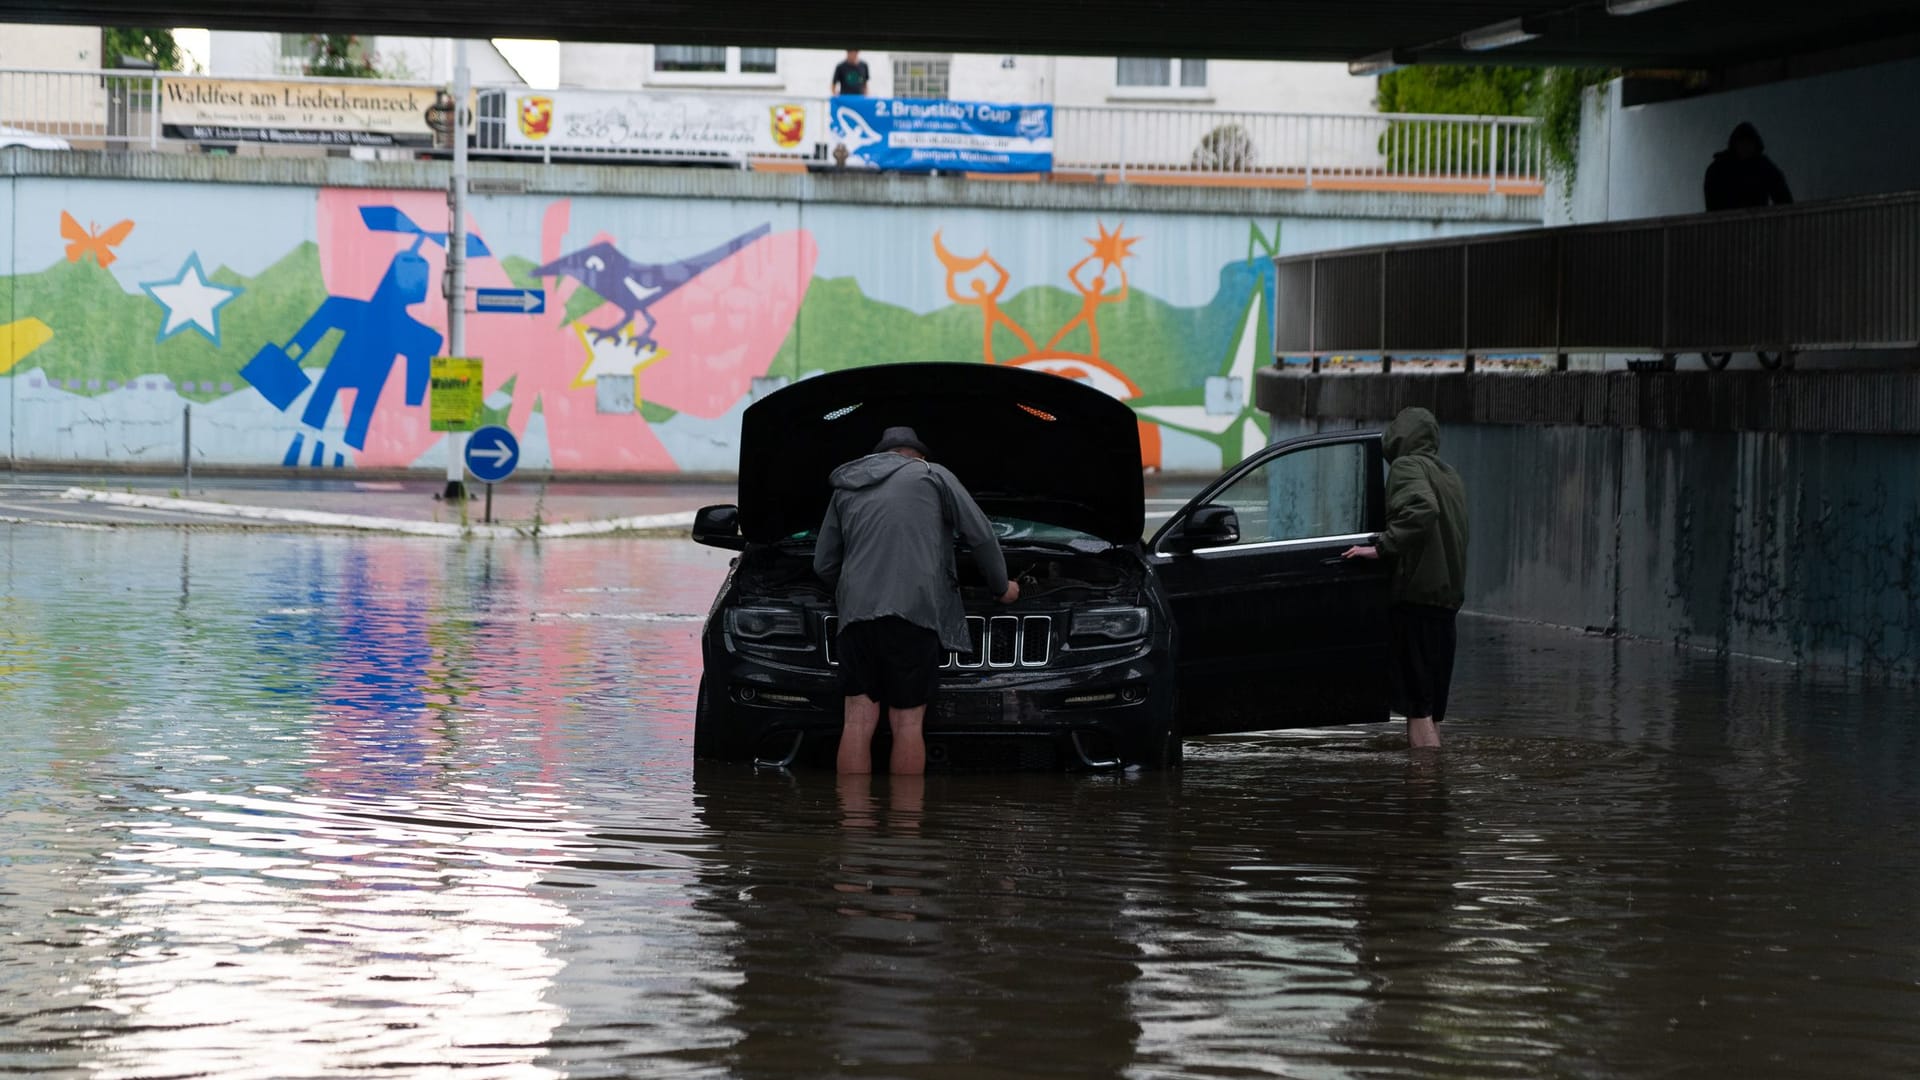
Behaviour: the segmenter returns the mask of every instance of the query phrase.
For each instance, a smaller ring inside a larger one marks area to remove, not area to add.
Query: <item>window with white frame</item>
[[[951,57],[947,55],[897,54],[892,58],[893,76],[893,95],[898,98],[933,99],[949,98]]]
[[[1123,57],[1116,60],[1116,87],[1132,89],[1174,88],[1203,89],[1207,86],[1207,60],[1198,58],[1153,58]]]
[[[744,75],[772,75],[777,73],[778,50],[774,48],[673,45],[654,45],[653,50],[653,71],[658,74],[727,76]]]
[[[277,62],[279,73],[289,75],[304,75],[312,53],[311,35],[303,33],[280,33],[279,38],[279,54]]]

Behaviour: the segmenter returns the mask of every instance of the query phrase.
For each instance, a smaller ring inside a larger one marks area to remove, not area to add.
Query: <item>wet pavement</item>
[[[283,476],[201,476],[188,485],[181,476],[38,473],[0,474],[0,524],[58,522],[86,527],[199,526],[231,528],[243,524],[226,517],[177,506],[130,506],[74,500],[72,493],[80,491],[288,511],[312,511],[373,517],[396,522],[427,522],[454,525],[479,524],[487,517],[484,485],[473,483],[466,503],[442,500],[445,479],[428,475],[378,481],[334,476],[290,480]],[[689,513],[705,505],[735,501],[732,483],[545,481],[530,477],[494,484],[492,521],[526,527],[536,522],[546,527],[609,519]],[[248,523],[251,528],[296,529],[299,522]]]
[[[109,1077],[971,1076],[975,1075],[1392,1077],[1877,1076],[1909,1074],[1920,1055],[1920,788],[1920,694],[1844,683],[1785,668],[1479,619],[1464,623],[1462,685],[1441,758],[1412,760],[1387,726],[1194,742],[1177,775],[936,776],[919,783],[692,767],[689,758],[699,622],[727,565],[723,554],[668,540],[458,543],[418,539],[0,526],[0,702],[9,748],[0,758],[0,1072]]]
[[[362,479],[339,475],[292,479],[282,475],[200,477],[190,483],[178,475],[35,472],[0,473],[0,524],[62,524],[85,529],[151,526],[168,527],[246,528],[271,531],[308,531],[315,527],[294,521],[237,521],[232,517],[170,504],[172,499],[275,511],[300,511],[367,516],[398,523],[470,525],[488,520],[483,485],[473,484],[466,502],[442,500],[444,478],[420,475],[399,479]],[[738,493],[734,484],[698,480],[638,481],[551,481],[530,477],[494,484],[491,521],[524,529],[538,522],[544,527],[663,515],[687,515],[703,506],[735,502]],[[1150,535],[1212,477],[1153,477],[1147,483],[1146,530]],[[170,501],[163,505],[124,505],[74,498],[78,492]]]

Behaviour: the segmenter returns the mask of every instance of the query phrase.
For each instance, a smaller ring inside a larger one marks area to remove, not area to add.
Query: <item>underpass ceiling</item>
[[[1609,15],[1602,0],[1106,0],[983,0],[953,4],[844,0],[832,4],[769,0],[465,0],[454,3],[396,3],[391,0],[0,0],[0,22],[35,22],[444,36],[559,38],[573,40],[1079,55],[1135,55],[1345,61],[1398,49],[1419,61],[1711,69],[1920,33],[1920,2],[1901,0],[1689,0],[1635,15]],[[1541,37],[1493,51],[1469,52],[1458,45],[1461,33],[1523,17]]]

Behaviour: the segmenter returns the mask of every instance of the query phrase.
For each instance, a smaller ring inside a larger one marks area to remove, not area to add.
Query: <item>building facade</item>
[[[220,77],[296,76],[302,74],[311,52],[309,35],[217,30],[210,33],[206,73]],[[447,83],[453,78],[454,43],[453,39],[386,36],[362,38],[361,48],[386,78]],[[483,39],[469,42],[468,63],[475,84],[525,84],[525,80],[492,42]]]
[[[910,53],[876,51],[861,53],[871,70],[873,96],[1039,103],[1083,107],[1149,107],[1259,112],[1315,112],[1356,114],[1373,112],[1376,79],[1351,76],[1342,65],[1170,58],[1054,57],[1010,54]],[[831,50],[569,43],[560,45],[560,85],[604,89],[691,89],[824,96],[830,93],[833,70],[845,53]]]

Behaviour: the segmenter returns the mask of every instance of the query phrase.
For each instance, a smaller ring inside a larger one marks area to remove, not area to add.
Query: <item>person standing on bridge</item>
[[[990,521],[952,472],[927,460],[929,452],[911,427],[889,427],[871,454],[838,467],[831,475],[833,492],[815,548],[814,571],[835,593],[839,627],[837,645],[846,706],[836,765],[841,775],[871,772],[873,738],[884,709],[892,732],[891,774],[919,775],[925,770],[924,717],[945,652],[970,650],[954,564],[954,537],[965,540],[991,594],[1005,605],[1019,599],[1019,585],[1009,579],[1005,559]]]
[[[868,65],[860,59],[860,52],[856,49],[848,49],[844,60],[837,65],[832,76],[832,92],[836,95],[865,96],[869,93],[870,73]]]
[[[1387,486],[1387,524],[1369,543],[1345,551],[1345,558],[1388,558],[1393,564],[1390,618],[1391,684],[1395,708],[1407,717],[1410,747],[1439,748],[1438,725],[1446,714],[1456,650],[1456,616],[1464,600],[1468,524],[1465,487],[1457,472],[1439,458],[1439,427],[1431,411],[1416,407],[1402,410],[1384,432],[1384,452],[1390,465]]]
[[[1764,143],[1753,123],[1741,122],[1730,134],[1726,149],[1716,153],[1706,172],[1703,185],[1705,208],[1710,212],[1791,204],[1793,200],[1783,173],[1765,154]]]

